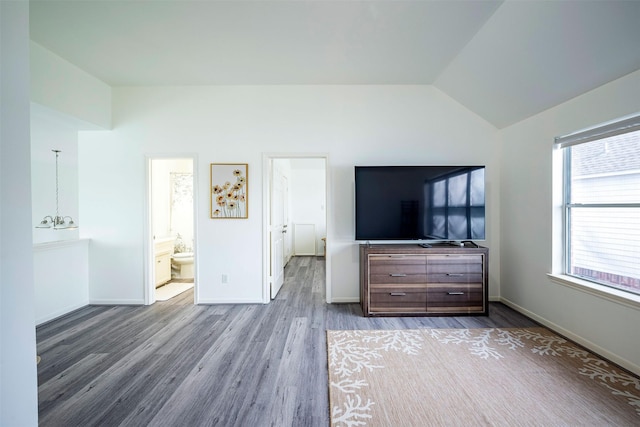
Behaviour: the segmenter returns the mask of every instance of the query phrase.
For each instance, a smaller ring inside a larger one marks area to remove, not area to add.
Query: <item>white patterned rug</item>
[[[544,328],[503,329],[433,329],[407,330],[327,331],[331,426],[337,426],[546,426],[640,426],[640,379],[590,353]]]
[[[165,301],[170,299],[194,287],[194,283],[192,282],[185,283],[177,282],[171,282],[156,289],[156,301]]]

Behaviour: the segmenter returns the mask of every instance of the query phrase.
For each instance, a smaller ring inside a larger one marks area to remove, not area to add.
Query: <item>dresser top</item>
[[[477,246],[471,243],[467,243],[463,246],[454,245],[446,243],[435,243],[428,247],[423,247],[418,244],[361,244],[360,247],[361,251],[365,251],[370,254],[381,253],[427,254],[430,253],[472,253],[477,252],[484,253],[488,253],[488,248],[481,246]]]

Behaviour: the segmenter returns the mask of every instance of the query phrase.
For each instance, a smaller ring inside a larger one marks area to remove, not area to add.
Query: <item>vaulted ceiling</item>
[[[511,1],[475,0],[362,1],[300,0],[285,1],[151,0],[85,0],[81,1],[30,0],[30,39],[112,86],[197,85],[433,85],[500,129],[561,103],[608,82],[640,69],[640,1],[606,0]]]

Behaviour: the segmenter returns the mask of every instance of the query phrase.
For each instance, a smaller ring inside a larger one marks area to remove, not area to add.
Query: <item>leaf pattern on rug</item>
[[[570,344],[564,339],[555,335],[544,335],[539,333],[523,330],[517,332],[520,336],[541,344],[532,348],[532,352],[542,355],[547,355],[556,356],[563,353],[572,358],[580,359],[585,366],[578,370],[579,373],[599,382],[610,390],[615,395],[626,397],[629,404],[635,408],[636,412],[640,415],[640,394],[636,394],[616,388],[613,384],[619,384],[624,387],[632,385],[640,392],[640,380],[636,377],[627,373],[618,371],[611,366],[604,360],[583,349]]]
[[[555,357],[564,354],[571,358],[575,358],[582,361],[585,367],[578,369],[579,373],[599,382],[611,390],[613,394],[626,397],[629,404],[635,408],[636,412],[640,415],[640,394],[635,394],[615,388],[614,383],[625,387],[632,385],[640,392],[640,380],[634,376],[614,369],[604,360],[583,349],[570,344],[567,340],[554,334],[543,334],[536,330],[526,329],[520,329],[511,331],[499,329],[477,329],[446,330],[432,329],[429,335],[444,344],[469,344],[471,354],[476,355],[484,359],[491,357],[498,359],[503,357],[496,348],[489,345],[492,339],[492,334],[497,334],[494,342],[511,350],[524,346],[523,340],[527,340],[533,343],[531,351],[540,356],[550,356]]]
[[[344,410],[338,406],[334,406],[332,410],[332,423],[338,425],[344,425],[349,427],[366,425],[366,422],[362,419],[369,419],[373,417],[365,411],[370,411],[370,406],[374,404],[369,398],[366,404],[363,403],[360,395],[355,395],[355,398],[348,395],[344,406]]]
[[[357,373],[366,370],[371,372],[385,367],[384,354],[390,352],[400,352],[413,356],[424,346],[425,340],[431,338],[443,344],[466,345],[470,354],[483,359],[502,359],[507,352],[525,348],[540,357],[554,357],[564,356],[580,361],[583,366],[578,368],[578,373],[605,386],[613,395],[623,397],[640,417],[640,378],[616,368],[602,359],[559,336],[542,328],[505,329],[495,328],[492,329],[433,329],[411,330],[369,330],[331,331],[331,346],[329,346],[329,369],[338,381],[330,381],[330,387],[334,393],[344,394],[345,398],[342,403],[331,407],[331,424],[337,426],[355,427],[367,425],[372,418],[371,409],[375,402],[370,398],[365,398],[369,384],[365,381],[354,378]]]
[[[526,330],[519,330],[515,332],[520,338],[527,339],[539,344],[532,348],[532,352],[541,355],[559,356],[565,349],[559,344],[564,344],[568,342],[559,336],[542,334],[536,331]]]
[[[449,330],[431,329],[429,335],[444,344],[469,344],[470,353],[485,359],[491,358],[498,359],[505,357],[495,348],[489,344],[493,341],[499,345],[504,346],[513,350],[517,347],[523,347],[524,343],[520,340],[518,336],[511,333],[509,331],[497,329],[487,329],[473,330],[469,329]],[[495,339],[491,338],[494,332],[498,335]]]
[[[344,393],[347,394],[355,393],[358,390],[368,385],[364,380],[358,380],[354,381],[350,379],[346,379],[338,382],[332,382],[332,386]]]
[[[332,345],[329,352],[329,366],[342,380],[338,382],[331,382],[329,386],[347,394],[343,408],[337,405],[332,407],[332,424],[349,427],[366,425],[365,419],[372,417],[367,412],[376,403],[368,399],[365,404],[358,390],[369,385],[364,381],[349,378],[354,374],[366,369],[370,371],[383,368],[382,361],[384,352],[396,351],[411,355],[417,354],[416,350],[420,348],[424,338],[421,332],[416,330],[396,330],[360,331],[354,330],[352,331],[336,331],[333,336]],[[367,346],[361,345],[367,342]],[[372,348],[371,344],[376,344]]]

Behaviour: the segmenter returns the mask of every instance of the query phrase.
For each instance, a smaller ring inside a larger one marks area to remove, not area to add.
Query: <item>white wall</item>
[[[314,239],[315,255],[322,255],[324,245],[321,239],[326,236],[326,182],[325,159],[291,159],[291,175],[289,181],[290,190],[289,193],[291,204],[290,216],[292,224],[314,224],[315,234]]]
[[[320,150],[329,154],[329,179],[331,187],[328,209],[332,294],[335,302],[358,300],[358,249],[354,242],[353,169],[354,164],[487,164],[487,245],[494,251],[499,251],[499,165],[496,129],[431,86],[235,86],[231,87],[114,88],[113,132],[83,132],[80,136],[80,209],[83,219],[81,232],[92,238],[90,282],[90,299],[94,301],[143,302],[145,154],[198,153],[197,182],[199,203],[197,251],[200,261],[198,270],[200,299],[211,302],[262,302],[262,153],[316,153]],[[208,215],[210,162],[249,163],[249,218],[245,220],[211,220]],[[499,286],[499,256],[491,258],[490,293],[497,297]],[[229,284],[221,284],[221,274],[228,274]]]
[[[66,241],[43,243],[34,246],[35,320],[38,325],[51,320],[85,306],[89,304],[88,268],[88,252],[89,240],[66,240]]]
[[[552,271],[552,249],[553,245],[552,220],[554,209],[552,202],[552,145],[555,137],[640,111],[640,70],[501,131],[502,144],[501,207],[501,295],[504,300],[527,314],[636,372],[640,373],[640,310],[550,282],[546,275]]]
[[[52,109],[56,111],[92,124],[100,128],[111,128],[111,88],[106,84],[34,42],[30,42],[31,79],[30,94],[30,99],[34,102]]]
[[[31,122],[31,198],[32,206],[29,217],[33,228],[45,215],[56,215],[55,156],[51,149],[61,150],[58,162],[59,191],[58,198],[60,215],[69,216],[82,228],[78,199],[78,131],[99,129],[111,126],[111,87],[31,41],[29,57],[31,62],[30,74]],[[89,241],[79,240],[80,230],[33,229],[34,261],[35,317],[37,324],[43,323],[87,304],[89,290],[88,261]]]
[[[29,3],[21,1],[0,1],[0,201],[0,305],[0,426],[38,426],[35,322],[34,317],[33,261],[31,209],[31,192],[29,126]]]
[[[87,131],[79,133],[79,199],[82,222],[80,229],[80,237],[91,239],[89,255],[89,295],[90,303],[101,304],[144,304],[143,273],[145,267],[142,255],[145,238],[144,230],[147,218],[144,213],[146,195],[146,162],[143,154],[135,149],[135,144],[128,146],[126,141],[114,139],[109,142],[109,136],[117,135],[116,132]]]
[[[58,162],[58,203],[60,215],[69,216],[82,228],[82,218],[79,211],[78,192],[78,131],[100,128],[96,125],[53,108],[67,109],[81,117],[104,123],[110,123],[110,88],[102,83],[32,43],[31,59],[36,70],[31,73],[32,96],[42,102],[48,102],[50,107],[31,102],[31,181],[32,197],[31,222],[33,227],[47,215],[54,216],[56,212],[56,170],[54,149],[60,150]],[[35,319],[37,325],[89,304],[89,290],[88,261],[89,241],[79,239],[80,229],[62,230],[33,228],[34,258]],[[71,77],[81,78],[65,96],[38,96],[44,93],[53,94],[74,79],[69,77],[61,78],[67,72],[72,72]],[[49,74],[43,73],[41,67],[47,64],[52,65],[55,72]],[[81,97],[91,104],[90,108],[74,101],[74,97]],[[43,90],[46,86],[54,86],[53,90]],[[62,64],[62,70],[54,64]],[[80,110],[69,109],[73,105]]]

